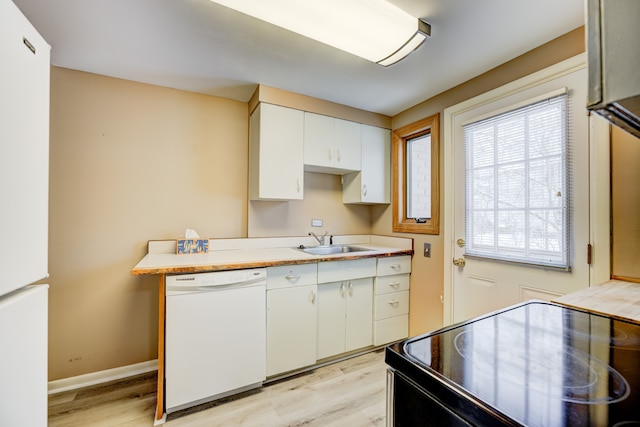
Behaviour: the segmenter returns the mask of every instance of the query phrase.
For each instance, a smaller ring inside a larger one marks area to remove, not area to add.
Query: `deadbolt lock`
[[[457,243],[457,245],[461,248],[465,246],[465,240],[461,238],[459,239],[458,239],[456,243]]]

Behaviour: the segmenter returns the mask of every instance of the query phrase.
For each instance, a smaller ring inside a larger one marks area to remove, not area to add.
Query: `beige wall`
[[[566,59],[585,51],[583,26],[582,27],[567,34],[471,80],[423,102],[393,117],[391,129],[396,129],[439,112],[441,123],[441,141],[440,160],[442,165],[444,149],[443,129],[444,109]],[[414,240],[415,253],[412,264],[410,304],[410,335],[421,334],[442,326],[443,316],[443,306],[442,302],[444,275],[444,242],[443,231],[446,226],[441,202],[440,219],[440,235],[435,236],[423,235],[410,235]],[[376,234],[391,234],[391,208],[373,208],[372,213],[372,232]],[[432,243],[432,258],[423,258],[422,251],[425,242]],[[441,167],[441,199],[444,192],[443,172]]]
[[[374,207],[342,205],[339,176],[305,173],[305,200],[293,202],[247,202],[248,130],[248,104],[53,67],[51,89],[50,246],[50,315],[49,378],[54,380],[150,360],[156,357],[157,277],[130,277],[130,269],[144,256],[148,239],[171,239],[183,235],[185,227],[196,229],[202,237],[290,236],[307,234],[312,218],[321,218],[330,234],[391,234],[391,210],[385,206]],[[581,29],[392,118],[393,129],[422,118],[454,104],[585,50]],[[442,325],[443,234],[436,236],[414,235],[416,252],[413,263],[410,332],[413,336]],[[423,242],[432,242],[432,258],[422,258]]]
[[[49,378],[53,380],[154,359],[157,355],[157,277],[132,277],[129,270],[145,255],[147,239],[177,238],[189,227],[208,237],[245,237],[247,233],[247,191],[248,125],[247,104],[53,67],[51,79],[50,202],[50,291]]]
[[[342,194],[341,177],[336,175],[305,172],[304,177],[304,200],[284,202],[254,201],[249,202],[249,237],[300,236],[305,236],[311,231],[317,234],[323,234],[326,230],[330,235],[353,234],[370,234],[370,210],[369,206],[353,205],[346,205],[342,203]],[[311,227],[311,219],[323,219],[323,228]]]
[[[632,281],[640,283],[640,260],[637,256],[640,252],[640,193],[637,189],[640,178],[640,140],[617,127],[611,126],[611,188],[612,246],[611,269],[613,278]]]

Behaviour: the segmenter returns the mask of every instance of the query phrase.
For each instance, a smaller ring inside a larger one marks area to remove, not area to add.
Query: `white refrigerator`
[[[49,164],[49,101],[50,47],[11,0],[0,0],[0,128],[0,426],[47,426],[47,413],[48,285],[32,285],[48,276],[48,186]]]

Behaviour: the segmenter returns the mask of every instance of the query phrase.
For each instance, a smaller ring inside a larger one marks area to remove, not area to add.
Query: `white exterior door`
[[[587,72],[583,57],[577,57],[501,88],[445,110],[445,165],[447,189],[445,193],[445,252],[449,261],[445,264],[445,324],[454,323],[530,299],[552,300],[558,296],[589,286],[588,246],[590,233],[589,214],[589,125],[585,107],[587,83]],[[570,131],[569,148],[572,164],[569,174],[571,207],[569,211],[571,228],[568,261],[570,269],[542,267],[491,259],[465,256],[466,205],[465,151],[463,125],[513,108],[567,87],[569,93],[568,104],[572,125]]]

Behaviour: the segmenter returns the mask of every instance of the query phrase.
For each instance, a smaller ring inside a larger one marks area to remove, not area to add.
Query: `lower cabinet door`
[[[353,280],[346,282],[346,291],[345,295],[346,309],[345,351],[350,351],[373,345],[373,278],[365,278]]]
[[[316,361],[316,348],[317,314],[316,310],[317,294],[317,285],[307,285],[267,291],[267,377],[313,365]]]
[[[344,299],[346,291],[345,282],[335,282],[333,283],[325,283],[318,285],[318,314],[317,359],[321,359],[345,352],[345,304]]]
[[[373,345],[373,278],[364,278],[318,285],[318,337],[317,358],[320,359]]]

